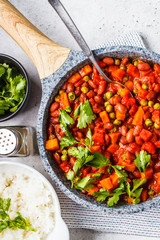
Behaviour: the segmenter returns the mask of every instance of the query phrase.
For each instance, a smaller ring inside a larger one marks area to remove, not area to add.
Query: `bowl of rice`
[[[2,198],[5,202],[7,198],[10,199],[10,205],[7,213],[13,223],[17,219],[16,217],[19,212],[31,227],[30,230],[23,228],[19,228],[7,227],[0,232],[0,239],[9,240],[62,240],[69,240],[69,232],[67,226],[61,217],[61,213],[59,201],[56,193],[52,186],[49,182],[44,176],[34,169],[28,166],[23,164],[5,161],[1,161],[0,164],[0,201]],[[2,217],[0,217],[0,225],[4,226]],[[0,211],[1,214],[1,208]]]

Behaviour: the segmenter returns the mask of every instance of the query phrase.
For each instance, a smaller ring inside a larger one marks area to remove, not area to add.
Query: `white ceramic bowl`
[[[69,233],[68,228],[61,216],[61,212],[60,205],[57,195],[53,187],[47,179],[40,173],[36,170],[24,164],[6,161],[1,161],[0,164],[0,171],[5,171],[5,169],[9,170],[9,169],[13,170],[13,169],[18,171],[19,170],[24,170],[26,174],[26,171],[33,173],[35,177],[36,175],[41,178],[44,183],[46,184],[52,195],[54,203],[55,213],[55,226],[53,231],[47,236],[46,240],[69,240]]]

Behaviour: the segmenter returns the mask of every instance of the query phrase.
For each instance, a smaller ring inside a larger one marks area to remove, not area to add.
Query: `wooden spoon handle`
[[[34,63],[39,73],[41,79],[46,77],[50,75],[60,68],[63,64],[69,55],[70,49],[62,47],[51,40],[42,33],[23,16],[17,9],[6,0],[0,0],[0,25],[18,44],[25,52]]]

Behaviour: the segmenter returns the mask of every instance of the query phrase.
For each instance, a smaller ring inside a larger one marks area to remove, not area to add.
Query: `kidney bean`
[[[140,62],[139,64],[138,62],[137,68],[141,71],[146,71],[150,69],[150,65],[148,63],[144,62]]]
[[[59,123],[58,118],[51,118],[50,122],[53,124],[58,124]]]
[[[110,104],[115,105],[121,102],[121,97],[119,96],[114,96],[109,99]]]
[[[138,169],[135,169],[133,173],[133,174],[136,178],[140,178],[141,177],[141,173],[140,172]]]
[[[89,85],[87,82],[86,83],[85,81],[82,85],[82,87],[87,87],[88,89]]]
[[[129,125],[131,125],[133,120],[133,117],[129,117],[131,118],[128,118],[127,123]]]
[[[79,137],[79,139],[83,138],[83,133],[81,131],[77,131],[76,134],[78,139]]]
[[[128,129],[124,124],[120,129],[120,131],[122,135],[122,136],[126,136]]]
[[[92,130],[93,128],[94,130],[95,124],[93,122],[87,126]]]
[[[79,87],[78,86],[75,90],[75,94],[78,98],[80,96],[81,92],[81,88]]]
[[[100,96],[95,96],[94,98],[95,102],[97,102],[99,104],[103,105],[104,102],[102,97]]]
[[[120,103],[119,102],[116,106],[116,108],[119,112],[124,113],[128,112],[127,111],[127,107]]]
[[[86,99],[86,95],[83,93],[81,93],[80,98],[80,102],[84,103],[85,99]]]
[[[156,97],[156,93],[153,91],[151,91],[147,94],[146,99],[149,100],[154,99]]]
[[[145,122],[147,118],[148,119],[151,118],[151,114],[148,110],[144,115],[143,119],[144,119]]]
[[[127,132],[126,139],[128,143],[130,143],[134,141],[134,134],[133,136],[134,129],[132,128]]]
[[[49,125],[48,130],[48,135],[51,135],[52,134],[54,129],[53,125]]]
[[[160,171],[160,161],[156,162],[158,163],[155,163],[154,168],[155,171],[158,172]]]
[[[50,112],[53,112],[58,109],[60,104],[58,103],[60,102],[56,102],[52,103],[52,105],[50,107]]]
[[[93,105],[92,106],[93,112],[96,113],[100,113],[101,111],[101,106],[96,103]]]
[[[70,93],[74,91],[74,87],[73,83],[68,83],[67,86],[67,92]]]
[[[141,137],[140,136],[136,136],[135,138],[135,142],[139,145],[142,146],[143,145],[143,141]]]
[[[97,88],[97,85],[91,80],[88,81],[88,82],[91,87],[93,88]]]
[[[160,92],[160,84],[155,84],[154,91],[158,93]]]
[[[59,117],[59,112],[60,111],[56,110],[52,112],[51,111],[50,116],[57,118],[55,117]]]
[[[106,81],[100,81],[100,83],[99,83],[97,92],[99,96],[100,95],[103,94],[106,86]]]
[[[105,123],[104,127],[106,127],[104,128],[109,130],[113,128],[113,124],[111,123]]]
[[[108,134],[105,134],[105,139],[106,145],[109,145],[110,141],[110,138]]]
[[[58,124],[58,126],[57,124],[55,128],[57,133],[59,134],[61,131],[60,124]]]
[[[66,81],[62,87],[63,90],[66,90],[67,88],[67,83]]]
[[[143,128],[143,126],[141,126],[137,125],[134,129],[134,133],[133,134],[134,136],[138,136],[142,130]]]
[[[82,80],[80,80],[75,83],[74,84],[75,87],[80,87],[84,81]]]
[[[61,164],[62,162],[60,156],[60,154],[56,152],[56,153],[53,154],[53,156],[55,160],[58,164]]]
[[[126,145],[128,142],[125,136],[123,136],[120,138],[120,142],[124,145]]]
[[[114,59],[110,57],[105,57],[103,60],[103,62],[107,64],[108,65],[114,65]]]
[[[92,98],[96,95],[94,91],[92,90],[91,90],[86,94],[88,98]]]
[[[122,65],[127,65],[129,63],[129,59],[127,57],[122,60]]]

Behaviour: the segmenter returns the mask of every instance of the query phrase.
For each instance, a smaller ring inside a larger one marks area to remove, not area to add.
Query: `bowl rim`
[[[15,63],[15,67],[16,67],[21,70],[26,80],[26,91],[25,96],[22,102],[16,111],[12,113],[5,117],[5,113],[4,115],[4,118],[1,118],[0,121],[1,122],[5,121],[11,118],[19,112],[24,106],[27,100],[28,100],[30,88],[29,89],[30,84],[30,80],[26,71],[22,64],[16,59],[13,57],[3,53],[0,53],[0,58],[5,58],[11,61],[12,63],[13,61],[13,66]]]
[[[100,203],[93,199],[90,199],[84,196],[83,197],[76,192],[68,185],[61,179],[62,174],[60,174],[60,178],[58,175],[50,164],[47,151],[45,149],[45,144],[46,136],[45,138],[46,131],[46,127],[44,124],[48,116],[49,115],[45,113],[49,110],[49,100],[54,92],[59,90],[62,85],[61,80],[66,76],[67,78],[69,72],[73,69],[83,61],[86,61],[87,57],[80,51],[71,50],[69,57],[60,69],[52,75],[42,80],[42,97],[41,104],[39,110],[38,116],[37,133],[37,137],[38,145],[41,157],[46,170],[59,189],[68,197],[77,203],[82,205],[84,207],[91,208],[89,209],[103,211],[109,213],[116,213],[120,214],[127,213],[135,213],[141,211],[147,210],[153,207],[160,205],[160,197],[157,196],[153,199],[140,203],[136,205],[130,204],[121,204],[113,207],[109,207],[104,203]],[[142,58],[144,58],[160,64],[160,55],[154,52],[141,47],[129,46],[113,46],[109,47],[105,47],[94,50],[95,55],[100,56],[110,54],[110,56],[115,56],[120,57],[119,54],[123,54],[123,58],[125,54],[131,56],[146,56]]]
[[[53,199],[54,209],[55,221],[55,225],[53,231],[50,233],[49,234],[46,239],[50,236],[49,235],[53,233],[53,235],[55,230],[57,234],[57,228],[59,232],[60,231],[64,230],[66,234],[66,238],[63,240],[69,240],[69,233],[68,228],[66,224],[62,218],[61,216],[61,212],[60,203],[56,192],[52,185],[46,177],[41,173],[32,167],[27,165],[23,163],[14,162],[6,161],[0,161],[0,167],[4,165],[9,166],[11,169],[12,172],[12,166],[23,169],[25,170],[25,169],[29,172],[34,173],[34,177],[37,176],[46,184],[48,188],[51,193]],[[1,173],[1,169],[0,171]]]

